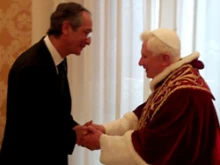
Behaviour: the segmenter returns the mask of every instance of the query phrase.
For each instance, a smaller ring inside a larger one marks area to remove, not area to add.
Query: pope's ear
[[[162,53],[162,62],[164,66],[169,66],[171,63],[171,56],[168,54],[164,53],[163,55]]]

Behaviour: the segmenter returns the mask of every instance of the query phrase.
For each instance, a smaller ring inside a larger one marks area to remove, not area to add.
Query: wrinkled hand
[[[85,123],[84,126],[88,126],[93,124],[93,121],[91,119],[90,121]]]
[[[91,121],[88,122],[83,125],[87,126],[91,126],[95,128],[103,133],[105,133],[105,129],[103,125],[95,124]]]
[[[105,129],[103,125],[95,124],[91,123],[90,125],[100,131],[105,134]]]
[[[102,132],[94,127],[93,126],[89,126],[87,127],[88,129],[88,133],[87,135],[83,137],[83,146],[91,150],[96,150],[100,149],[100,138],[102,134]]]
[[[92,120],[88,122],[87,122],[83,125],[78,125],[73,128],[73,129],[76,133],[77,139],[76,143],[79,145],[83,145],[84,141],[83,142],[84,138],[83,137],[88,134],[88,126],[92,124]]]
[[[104,132],[105,134],[105,129],[103,125],[95,124],[94,125],[92,121],[88,121],[90,122],[87,122],[83,125],[79,125],[73,128],[76,132],[77,136],[77,144],[81,146],[85,147],[91,150],[95,150],[100,149],[100,144],[99,139],[100,141],[100,137]]]

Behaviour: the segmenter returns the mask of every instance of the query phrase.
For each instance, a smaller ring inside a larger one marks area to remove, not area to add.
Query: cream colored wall
[[[6,103],[7,89],[7,85],[8,73],[11,66],[14,61],[19,54],[30,46],[31,42],[31,27],[32,23],[31,14],[31,0],[1,0],[0,3],[0,145],[1,147],[2,139],[4,131],[6,115]]]

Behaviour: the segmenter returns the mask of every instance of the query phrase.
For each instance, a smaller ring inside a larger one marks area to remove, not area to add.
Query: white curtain
[[[83,123],[92,119],[96,123],[102,123],[108,121],[114,120],[120,117],[128,111],[132,111],[135,107],[143,102],[144,94],[144,78],[143,69],[138,66],[138,62],[141,48],[140,35],[144,28],[144,10],[143,5],[144,1],[130,0],[89,0],[84,2],[84,6],[91,10],[94,25],[93,27],[92,44],[84,52],[81,57],[71,56],[71,66],[72,88],[73,110],[74,117],[81,123]],[[100,152],[98,151],[89,151],[78,146],[75,151],[76,151],[70,159],[74,163],[82,165],[98,165]]]
[[[141,50],[140,33],[144,30],[149,30],[161,27],[176,29],[182,41],[182,49],[181,53],[182,57],[187,55],[196,50],[201,53],[200,59],[205,63],[205,69],[201,72],[205,79],[208,83],[216,99],[215,103],[220,118],[220,82],[220,74],[218,71],[220,68],[220,21],[218,21],[220,0],[74,0],[71,1],[80,3],[91,11],[94,25],[93,27],[92,44],[83,51],[80,57],[73,55],[69,56],[69,76],[72,98],[72,112],[75,120],[82,124],[92,119],[96,123],[102,123],[116,119],[120,117],[125,113],[132,110],[141,103],[146,100],[150,92],[149,87],[149,80],[145,78],[145,74],[142,68],[138,66],[138,61],[141,55]],[[69,2],[70,0],[33,0],[33,43],[39,40],[45,33],[49,25],[49,16],[59,2]],[[69,156],[70,165],[99,165],[99,159],[100,151],[92,151],[76,146],[73,155]]]

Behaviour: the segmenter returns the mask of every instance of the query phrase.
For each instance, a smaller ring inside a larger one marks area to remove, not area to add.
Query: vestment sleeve
[[[219,132],[219,125],[215,109],[212,100],[212,96],[205,92],[197,90],[189,89],[183,89],[176,91],[172,94],[167,99],[150,122],[143,129],[137,130],[132,133],[132,143],[134,147],[136,152],[141,156],[141,158],[150,164],[158,165],[161,164],[175,164],[176,160],[175,159],[176,157],[181,158],[183,164],[201,164],[204,162],[194,162],[192,161],[203,160],[209,162],[208,158],[211,159],[213,153],[212,149],[214,144],[216,140],[216,135],[217,129]],[[206,155],[203,159],[201,155]]]

